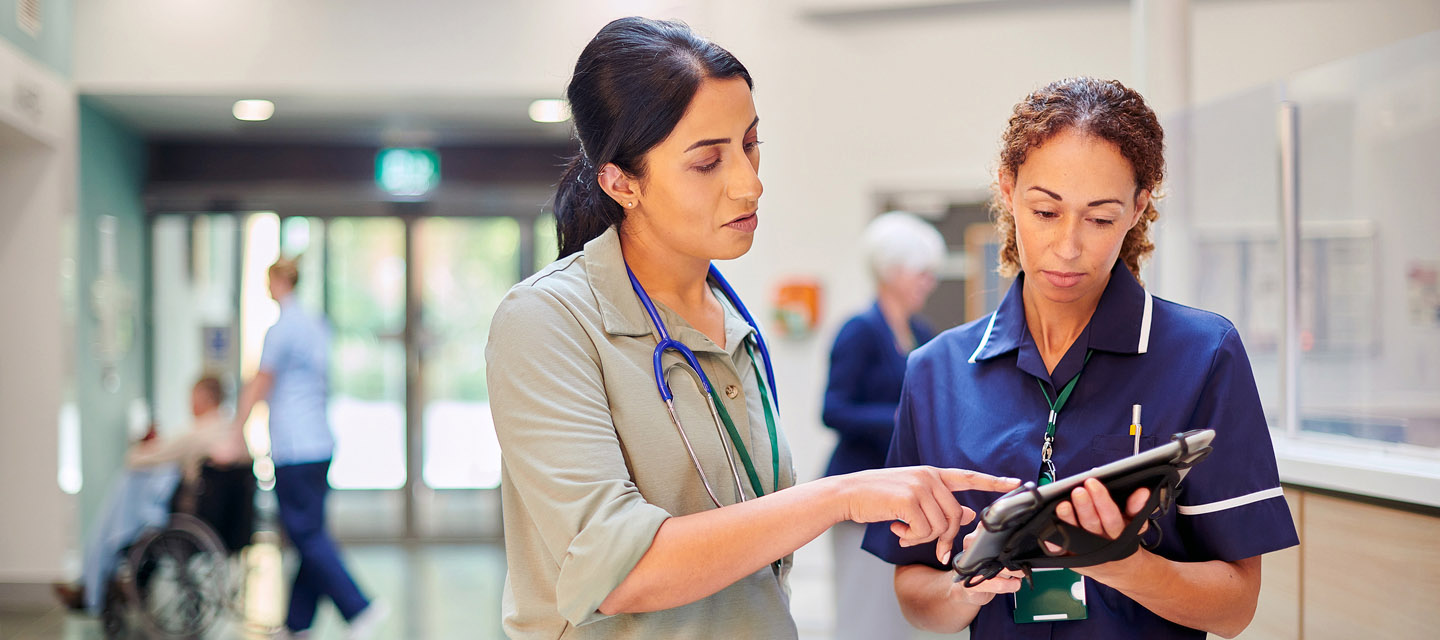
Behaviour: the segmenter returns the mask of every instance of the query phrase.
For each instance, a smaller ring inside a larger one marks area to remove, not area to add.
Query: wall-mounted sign
[[[73,143],[73,135],[68,127],[72,126],[74,94],[69,84],[39,62],[26,56],[0,39],[0,127],[11,127],[42,145],[55,148]]]
[[[781,334],[786,337],[799,339],[808,337],[819,327],[821,304],[821,285],[816,279],[805,277],[793,277],[782,280],[777,284],[773,298],[776,322]]]
[[[432,149],[406,148],[384,148],[378,154],[376,160],[376,183],[381,189],[394,196],[407,197],[417,197],[425,195],[438,186],[440,179],[440,160],[438,152]]]
[[[232,363],[232,347],[231,326],[203,326],[202,331],[202,361],[204,370],[210,372],[228,371]]]

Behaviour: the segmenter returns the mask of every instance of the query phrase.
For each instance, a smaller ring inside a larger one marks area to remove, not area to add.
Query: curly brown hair
[[[1002,173],[1013,178],[1030,151],[1042,145],[1058,134],[1071,129],[1114,143],[1133,169],[1137,195],[1144,189],[1152,194],[1149,203],[1123,241],[1119,257],[1138,280],[1141,264],[1155,250],[1148,233],[1158,214],[1155,205],[1165,171],[1163,131],[1156,116],[1139,93],[1114,80],[1078,77],[1059,80],[1033,92],[1015,106],[1003,137],[997,180],[991,184],[992,196],[990,205],[1001,241],[998,270],[1002,276],[1013,277],[1021,271],[1014,216],[1000,194],[998,175]]]

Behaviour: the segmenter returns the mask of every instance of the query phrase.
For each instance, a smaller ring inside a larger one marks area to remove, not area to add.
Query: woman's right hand
[[[950,589],[950,595],[972,605],[982,606],[990,602],[996,594],[1007,593],[1015,593],[1020,587],[1024,576],[1022,572],[1005,569],[994,577],[986,580],[972,587],[966,587],[963,580],[953,583]],[[979,528],[962,538],[962,549],[968,549],[973,543],[979,532]]]
[[[936,541],[936,558],[943,564],[949,563],[953,542],[960,528],[974,519],[976,513],[955,501],[954,492],[972,490],[1006,492],[1019,485],[1019,480],[1011,478],[999,478],[970,470],[916,466],[863,471],[836,478],[843,481],[844,519],[862,523],[893,521],[891,529],[900,539],[900,545],[906,547]]]

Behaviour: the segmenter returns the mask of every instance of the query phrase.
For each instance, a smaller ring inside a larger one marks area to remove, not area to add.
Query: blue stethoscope
[[[706,399],[717,433],[723,442],[728,438],[744,464],[752,489],[757,497],[765,493],[744,443],[692,350],[681,342],[671,337],[653,302],[627,264],[626,268],[632,287],[653,323],[657,336],[657,344],[653,353],[654,376],[659,393],[711,500],[718,508],[722,505],[708,480],[675,409],[672,391],[668,382],[669,374],[677,367],[689,372]],[[761,393],[771,447],[774,485],[778,490],[779,474],[778,437],[771,397],[778,407],[778,397],[770,354],[758,325],[733,289],[712,263],[708,275],[718,286],[726,298],[753,329],[754,344],[763,360],[769,395],[762,386]],[[739,501],[747,500],[731,446],[725,446],[725,451],[729,468],[734,479]],[[666,368],[661,362],[666,351],[675,351],[682,360]],[[755,351],[747,341],[753,367],[755,362]]]

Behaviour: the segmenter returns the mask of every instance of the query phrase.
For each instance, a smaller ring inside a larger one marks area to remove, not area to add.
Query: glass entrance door
[[[278,217],[272,213],[249,214],[245,225],[242,309],[242,345],[253,370],[265,331],[276,320],[275,307],[266,294],[266,268],[279,255],[298,260],[300,276],[295,292],[297,303],[311,313],[323,314],[330,329],[329,422],[337,443],[328,478],[333,490],[328,511],[333,532],[348,538],[398,538],[406,535],[407,434],[406,319],[406,223],[399,217]],[[268,441],[262,418],[253,417],[246,430],[252,441]]]
[[[335,508],[331,509],[338,535],[354,537],[398,537],[406,534],[404,489],[410,473],[407,461],[406,296],[407,289],[406,226],[402,219],[391,217],[356,217],[308,221],[311,247],[323,247],[325,256],[314,265],[324,272],[311,283],[319,285],[332,332],[329,418],[338,444],[329,476]],[[301,218],[289,218],[282,231],[299,233]],[[294,234],[286,232],[284,240],[291,240]]]
[[[329,513],[334,534],[345,539],[449,538],[470,539],[499,536],[500,457],[489,409],[483,356],[491,318],[507,290],[532,268],[537,249],[553,258],[553,240],[534,219],[509,217],[360,216],[318,218],[257,213],[243,216],[241,321],[242,353],[256,363],[264,333],[276,318],[274,305],[265,294],[265,268],[278,256],[299,257],[301,274],[295,297],[310,311],[324,314],[331,329],[329,418],[338,443],[329,476],[332,488]],[[263,409],[250,423],[252,435],[266,441]],[[244,374],[253,375],[254,362]]]
[[[500,480],[500,453],[489,410],[485,365],[485,349],[491,318],[507,290],[521,278],[519,257],[522,240],[519,222],[514,217],[453,218],[419,218],[412,223],[413,250],[411,266],[417,277],[418,328],[414,333],[418,360],[419,420],[421,424],[421,485],[415,493],[418,535],[429,537],[495,537],[499,536],[498,499],[494,491]]]

